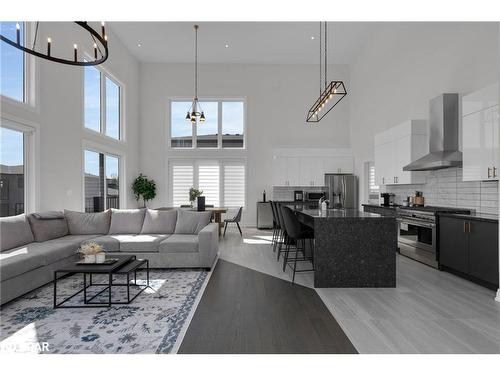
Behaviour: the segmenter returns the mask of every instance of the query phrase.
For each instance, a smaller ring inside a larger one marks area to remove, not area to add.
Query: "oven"
[[[398,228],[398,245],[400,254],[426,264],[438,269],[436,234],[436,218],[434,212],[425,212],[421,211],[400,209],[397,216]]]

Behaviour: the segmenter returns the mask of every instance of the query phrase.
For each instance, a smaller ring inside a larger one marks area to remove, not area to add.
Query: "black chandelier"
[[[199,26],[194,24],[195,36],[195,93],[193,101],[189,110],[186,115],[186,120],[190,121],[192,125],[195,124],[199,121],[200,122],[205,122],[205,116],[198,99],[198,67],[197,56],[198,30]]]
[[[324,23],[320,22],[320,94],[318,98],[310,108],[307,115],[306,122],[318,122],[338,104],[347,94],[347,92],[343,81],[331,81],[328,85],[327,74],[327,63],[328,59],[327,54],[327,22],[325,21]],[[322,47],[324,47],[324,58],[322,55]],[[323,57],[324,59],[324,65],[323,62]]]
[[[1,40],[18,49],[35,56],[51,61],[63,64],[78,66],[93,66],[98,65],[106,61],[109,55],[107,36],[104,22],[101,23],[101,35],[85,22],[79,22],[75,21],[76,24],[88,32],[93,42],[93,46],[94,52],[93,59],[85,58],[79,58],[77,44],[73,44],[73,60],[54,56],[51,55],[52,38],[48,36],[45,53],[41,52],[41,48],[36,50],[37,37],[39,25],[37,21],[32,45],[29,46],[20,39],[20,25],[16,23],[16,40],[12,40],[0,34],[0,38]]]

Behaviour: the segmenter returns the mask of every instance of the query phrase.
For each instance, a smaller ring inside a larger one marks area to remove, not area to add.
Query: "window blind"
[[[369,189],[371,193],[375,193],[379,191],[379,187],[380,186],[376,185],[375,178],[375,165],[374,167],[373,165],[369,167]]]
[[[242,163],[225,163],[223,167],[224,167],[224,206],[229,207],[236,207],[245,206],[245,165]]]
[[[215,164],[202,164],[198,166],[198,183],[199,189],[203,191],[203,196],[205,196],[205,203],[213,205],[216,207],[220,206],[220,196],[219,192],[220,188],[220,168],[219,163]]]
[[[172,167],[172,181],[173,203],[174,207],[176,207],[189,204],[189,190],[194,184],[194,170],[193,165],[179,164],[173,164]]]

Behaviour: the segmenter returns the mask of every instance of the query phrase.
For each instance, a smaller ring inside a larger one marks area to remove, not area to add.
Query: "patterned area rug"
[[[189,324],[188,317],[207,276],[208,271],[192,270],[150,270],[150,286],[129,305],[116,305],[110,308],[69,308],[53,309],[53,284],[38,289],[25,296],[6,305],[1,309],[0,336],[0,350],[4,352],[73,353],[171,353],[185,325]],[[58,301],[61,301],[82,287],[82,275],[75,275],[58,281]],[[112,300],[121,300],[126,297],[126,287],[113,287]],[[73,305],[80,303],[83,298],[78,295],[67,302]],[[144,285],[146,281],[141,272],[136,283]],[[107,299],[107,290],[94,300]],[[90,295],[103,289],[96,286],[94,291],[90,290]],[[132,297],[136,290],[131,290]]]

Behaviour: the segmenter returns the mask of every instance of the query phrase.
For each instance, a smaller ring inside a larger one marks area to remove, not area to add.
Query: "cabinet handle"
[[[471,223],[469,222],[467,223],[468,233],[471,233]]]
[[[488,178],[491,178],[491,169],[492,168],[488,167],[488,176],[487,174]]]
[[[464,221],[463,224],[463,232],[466,233],[467,233],[467,222]]]

